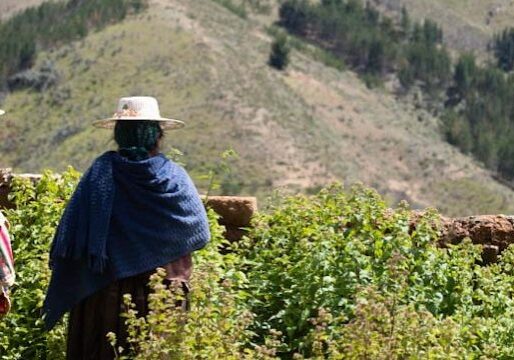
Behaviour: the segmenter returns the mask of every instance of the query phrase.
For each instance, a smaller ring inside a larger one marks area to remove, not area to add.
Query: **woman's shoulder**
[[[195,187],[192,179],[188,172],[183,165],[179,164],[163,155],[162,156],[167,159],[168,165],[170,168],[169,174],[172,181],[176,184],[182,187]]]
[[[107,163],[112,163],[112,161],[116,156],[117,153],[114,151],[107,151],[100,155],[95,158],[91,163],[86,171],[86,173],[90,171],[91,171],[91,169],[103,166]]]
[[[185,168],[180,164],[174,161],[165,155],[161,153],[156,156],[160,157],[166,166],[169,167],[170,171],[173,175],[187,175],[187,172]]]

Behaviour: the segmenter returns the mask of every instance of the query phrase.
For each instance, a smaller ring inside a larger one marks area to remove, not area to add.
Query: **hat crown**
[[[124,97],[119,100],[116,112],[114,117],[121,118],[130,118],[130,117],[142,119],[157,119],[161,118],[158,102],[154,97],[142,96],[135,97]]]
[[[146,96],[136,96],[132,97],[123,97],[119,99],[116,111],[111,118],[94,121],[93,124],[95,127],[112,129],[118,121],[128,121],[132,120],[145,121],[158,121],[163,129],[177,129],[181,128],[185,125],[183,121],[170,118],[163,118],[160,113],[158,101],[154,97]]]

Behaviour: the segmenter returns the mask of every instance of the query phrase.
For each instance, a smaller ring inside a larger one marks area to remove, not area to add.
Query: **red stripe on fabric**
[[[6,228],[2,226],[0,226],[0,239],[1,243],[0,246],[7,250],[11,263],[14,263],[14,258],[11,246],[9,234],[7,232]]]

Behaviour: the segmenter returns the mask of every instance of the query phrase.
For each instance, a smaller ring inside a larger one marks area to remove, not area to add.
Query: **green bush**
[[[11,198],[16,206],[15,210],[9,210],[5,213],[11,224],[11,230],[13,251],[15,255],[15,266],[17,274],[16,283],[12,291],[13,305],[12,312],[0,322],[0,359],[5,360],[24,359],[64,359],[64,346],[65,326],[59,325],[52,332],[48,333],[44,330],[44,325],[41,316],[42,306],[50,274],[48,267],[49,249],[57,225],[66,202],[75,188],[79,175],[76,171],[71,169],[59,176],[45,171],[41,180],[36,184],[27,179],[18,178],[14,180]]]
[[[283,334],[280,356],[285,359],[298,353],[306,357],[345,358],[372,358],[397,359],[425,357],[429,354],[448,354],[457,358],[503,358],[514,355],[511,338],[514,330],[514,303],[511,298],[514,284],[513,269],[514,252],[510,249],[504,253],[499,263],[486,267],[479,266],[481,248],[468,242],[446,248],[438,247],[438,216],[433,210],[419,215],[414,226],[411,212],[403,205],[395,210],[388,209],[385,203],[374,191],[358,187],[346,192],[336,186],[323,190],[315,197],[299,196],[287,198],[273,207],[269,214],[261,214],[256,220],[250,236],[239,251],[248,279],[247,291],[250,296],[248,304],[255,317],[251,328],[256,334],[254,342],[261,343],[264,329],[275,329]]]
[[[268,62],[269,65],[279,70],[283,70],[287,67],[289,63],[289,59],[290,47],[288,44],[288,40],[286,35],[279,33],[275,38],[271,46],[271,50]]]
[[[114,334],[110,334],[111,342],[118,353],[120,359],[210,359],[240,359],[243,352],[243,347],[248,341],[250,334],[247,328],[252,319],[251,315],[241,306],[245,301],[235,289],[245,284],[245,276],[235,267],[233,254],[221,255],[221,250],[229,245],[223,236],[224,228],[217,224],[218,216],[210,209],[208,213],[211,225],[211,241],[206,248],[194,254],[195,271],[192,276],[190,297],[191,307],[188,313],[176,307],[176,301],[182,299],[183,295],[179,289],[170,289],[163,284],[165,273],[164,269],[159,269],[157,274],[152,276],[150,286],[154,290],[149,299],[149,314],[146,318],[138,316],[131,301],[130,296],[126,297],[127,312],[123,316],[127,319],[130,349],[118,349]]]
[[[192,281],[191,310],[185,313],[173,306],[181,294],[162,285],[163,272],[159,271],[151,280],[150,314],[142,319],[130,306],[130,299],[126,298],[130,348],[119,351],[112,333],[109,337],[120,358],[151,359],[415,359],[423,358],[436,359],[508,359],[514,357],[514,247],[505,250],[496,264],[481,266],[481,247],[467,241],[444,248],[439,247],[438,214],[431,210],[415,216],[404,203],[397,209],[388,209],[382,198],[372,190],[358,186],[348,191],[336,184],[312,196],[278,196],[268,211],[257,216],[247,238],[237,244],[227,244],[213,212],[208,211],[213,241],[203,250],[195,253],[195,270]],[[36,185],[28,180],[16,179],[12,196],[18,209],[6,211],[11,223],[18,278],[13,291],[13,310],[0,324],[0,359],[64,359],[66,328],[64,321],[49,334],[44,331],[40,313],[49,274],[47,266],[49,246],[60,215],[77,182],[79,174],[70,169],[59,177],[47,171]]]

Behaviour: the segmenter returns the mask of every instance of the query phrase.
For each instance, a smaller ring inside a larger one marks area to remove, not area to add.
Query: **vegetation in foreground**
[[[514,303],[511,298],[514,287],[514,253],[511,247],[503,253],[498,263],[487,266],[479,266],[481,248],[468,242],[442,249],[438,247],[437,213],[429,210],[412,226],[411,213],[405,204],[391,211],[376,192],[359,186],[346,190],[336,184],[312,196],[276,196],[270,207],[255,218],[253,227],[245,241],[231,245],[225,242],[214,214],[210,212],[213,240],[209,246],[196,254],[196,270],[192,283],[192,308],[187,314],[181,313],[173,306],[176,295],[162,286],[159,272],[153,279],[152,311],[147,319],[141,319],[130,308],[125,315],[130,329],[132,347],[140,351],[139,359],[308,359],[352,359],[465,358],[506,359],[514,356]],[[25,180],[16,180],[12,197],[18,208],[7,213],[12,223],[13,245],[17,260],[18,282],[13,291],[14,311],[0,323],[0,356],[1,360],[24,359],[60,359],[64,357],[65,323],[50,333],[45,333],[39,315],[48,277],[47,262],[49,245],[60,214],[78,179],[78,173],[70,170],[59,177],[47,171],[39,183],[33,184]],[[114,336],[109,336],[120,358],[130,358],[131,349],[117,349]]]

